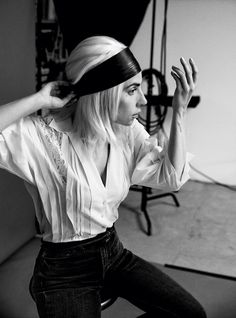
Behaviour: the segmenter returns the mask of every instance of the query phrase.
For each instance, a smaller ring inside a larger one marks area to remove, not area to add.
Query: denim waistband
[[[41,247],[46,248],[57,250],[62,250],[67,248],[83,246],[94,245],[104,242],[106,242],[115,231],[115,229],[113,225],[111,228],[107,228],[105,232],[99,234],[94,237],[82,240],[73,241],[67,242],[60,242],[58,243],[41,240]]]

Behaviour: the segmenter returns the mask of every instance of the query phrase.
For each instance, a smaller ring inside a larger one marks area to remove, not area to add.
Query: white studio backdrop
[[[235,39],[236,29],[236,1],[232,0],[169,0],[167,18],[167,42],[166,65],[166,79],[168,87],[168,95],[173,95],[175,84],[170,74],[171,66],[175,65],[180,66],[179,59],[182,55],[185,59],[192,57],[198,65],[199,71],[199,79],[194,95],[199,95],[201,100],[196,108],[189,108],[187,118],[187,150],[195,155],[192,164],[197,169],[219,182],[231,185],[236,185],[236,43]],[[131,46],[143,69],[149,68],[152,19],[152,0],[148,8],[142,24]],[[153,67],[160,71],[160,52],[165,0],[156,0],[156,9],[155,37]],[[192,170],[192,179],[206,182],[210,180]],[[169,106],[164,125],[165,130],[169,132],[171,109]]]

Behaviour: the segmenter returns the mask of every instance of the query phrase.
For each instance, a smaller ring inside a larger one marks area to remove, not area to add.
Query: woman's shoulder
[[[2,135],[6,135],[13,132],[16,133],[22,133],[25,131],[27,132],[32,127],[33,123],[33,117],[30,115],[23,117],[13,122],[8,126],[1,132]]]

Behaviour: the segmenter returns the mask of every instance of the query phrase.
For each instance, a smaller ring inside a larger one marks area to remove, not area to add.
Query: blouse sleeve
[[[168,191],[175,191],[179,190],[184,183],[186,183],[189,178],[189,174],[190,168],[189,163],[193,156],[193,155],[187,152],[185,164],[181,178],[178,177],[175,169],[171,163],[168,156],[167,145],[163,148],[158,146],[157,137],[151,137],[146,131],[142,125],[136,121],[132,128],[133,150],[133,169],[131,177],[131,184],[136,185],[140,185],[149,187],[156,188]]]
[[[15,122],[9,126],[0,133],[0,168],[4,169],[16,175],[26,181],[34,184],[33,178],[33,174],[30,163],[32,157],[32,153],[35,146],[33,139],[31,135],[30,128],[34,126],[32,121],[30,117],[27,117]]]

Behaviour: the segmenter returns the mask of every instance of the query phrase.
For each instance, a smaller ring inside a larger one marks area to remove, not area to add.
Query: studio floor
[[[152,236],[147,236],[146,231],[146,221],[143,213],[140,209],[141,193],[131,191],[119,209],[120,217],[116,225],[117,230],[124,245],[140,256],[154,263],[185,287],[203,304],[209,318],[236,318],[236,312],[236,192],[223,187],[207,183],[189,181],[176,195],[181,206],[176,207],[171,196],[148,202],[147,208],[152,224]],[[102,314],[106,318],[110,317],[117,318],[126,318],[138,317],[142,312],[124,300],[119,299]],[[153,194],[160,193],[154,191]]]
[[[140,209],[141,197],[141,193],[137,192],[131,191],[124,202],[121,206],[119,212],[120,216],[116,226],[118,232],[125,245],[140,256],[153,262],[164,264],[168,264],[200,270],[223,275],[236,277],[236,192],[214,184],[192,181],[188,181],[180,190],[176,195],[180,205],[178,208],[170,196],[147,202],[147,209],[152,225],[152,235],[148,236],[146,233],[147,226],[144,214]],[[153,195],[161,193],[153,190]]]

